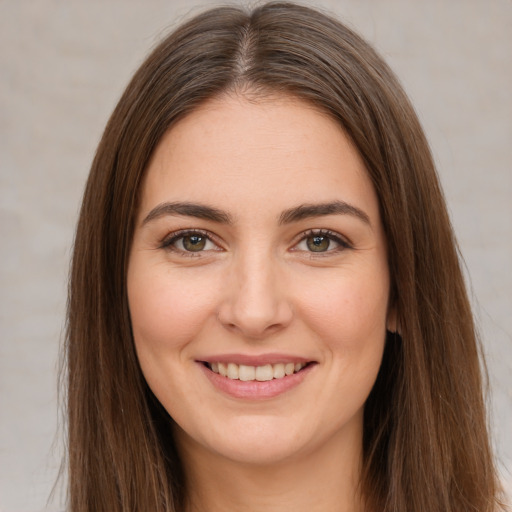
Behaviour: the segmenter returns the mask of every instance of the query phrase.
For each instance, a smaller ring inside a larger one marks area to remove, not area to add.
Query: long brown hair
[[[94,159],[85,192],[76,235],[70,280],[67,333],[69,496],[71,512],[160,511],[182,510],[185,491],[181,464],[168,426],[171,420],[149,390],[138,365],[131,332],[126,289],[126,272],[141,182],[149,160],[159,140],[174,123],[209,98],[227,91],[256,94],[286,93],[312,103],[337,120],[359,150],[378,195],[387,238],[393,302],[397,312],[400,334],[389,334],[380,373],[365,407],[363,469],[360,486],[369,508],[386,512],[463,511],[496,511],[498,506],[498,486],[487,432],[478,343],[459,262],[457,248],[429,148],[413,109],[391,70],[368,44],[338,21],[309,8],[286,3],[267,3],[248,13],[236,7],[216,8],[193,18],[163,40],[140,67],[119,102],[108,123]]]

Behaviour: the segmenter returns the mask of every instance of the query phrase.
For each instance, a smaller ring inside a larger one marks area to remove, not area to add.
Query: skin
[[[361,462],[363,406],[377,375],[382,356],[386,328],[394,329],[392,312],[388,311],[389,279],[385,241],[376,194],[359,155],[340,127],[331,119],[305,102],[284,96],[249,101],[235,94],[212,99],[173,126],[158,144],[146,173],[128,270],[128,295],[135,343],[142,370],[150,388],[176,422],[174,434],[187,474],[190,510],[289,510],[302,511],[362,510],[356,490]],[[312,362],[299,384],[271,398],[230,396],[211,383],[201,362],[226,353],[265,357],[278,353]],[[354,207],[349,211],[303,217],[282,223],[283,213],[300,205],[315,205],[342,201]],[[176,202],[200,204],[222,210],[231,222],[200,218],[189,212],[174,213],[157,207]],[[188,251],[180,229],[208,238],[201,251]],[[329,230],[322,240],[321,252],[312,251],[312,230]]]

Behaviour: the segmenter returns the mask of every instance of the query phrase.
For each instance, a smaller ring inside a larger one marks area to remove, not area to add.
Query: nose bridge
[[[241,333],[245,336],[252,338],[259,338],[286,326],[291,321],[292,311],[287,296],[277,258],[268,251],[261,249],[241,253],[235,260],[231,269],[226,300],[222,305],[219,316],[224,325]]]

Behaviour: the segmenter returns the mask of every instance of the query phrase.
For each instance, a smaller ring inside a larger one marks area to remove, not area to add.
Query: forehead
[[[330,117],[308,103],[289,96],[281,96],[252,100],[240,95],[226,95],[209,101],[175,124],[162,138],[151,159],[144,182],[142,196],[142,209],[150,208],[161,202],[185,200],[221,204],[225,207],[250,206],[285,208],[296,204],[341,199],[352,202],[362,202],[369,210],[369,215],[378,215],[377,201],[374,190],[358,152],[340,126]]]

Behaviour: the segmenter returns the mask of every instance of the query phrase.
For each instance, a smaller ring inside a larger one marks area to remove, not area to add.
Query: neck
[[[361,463],[361,439],[352,439],[351,443],[341,443],[334,438],[332,441],[310,452],[273,464],[253,464],[230,460],[211,452],[202,452],[199,458],[195,449],[189,450],[186,443],[180,443],[182,455],[185,465],[187,485],[187,512],[223,512],[235,510],[239,512],[275,512],[285,510],[297,512],[363,512],[362,500],[358,494],[358,487]]]

